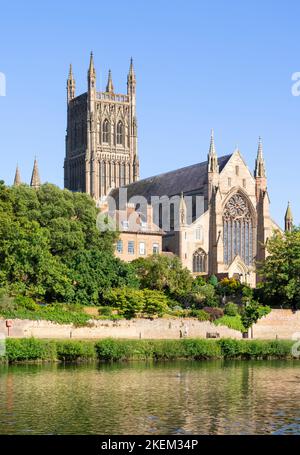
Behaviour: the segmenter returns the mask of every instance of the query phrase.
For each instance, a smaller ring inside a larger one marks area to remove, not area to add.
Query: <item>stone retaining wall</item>
[[[274,309],[269,314],[258,321],[253,327],[253,337],[259,339],[292,339],[296,337],[300,338],[300,311],[293,312],[292,310],[284,309]]]
[[[196,319],[190,318],[181,319],[177,318],[167,319],[162,318],[153,320],[145,319],[120,320],[116,321],[104,320],[92,321],[91,327],[80,327],[76,328],[71,325],[61,325],[47,321],[13,320],[13,325],[10,331],[10,336],[15,337],[25,337],[48,338],[56,339],[61,338],[84,339],[95,339],[111,337],[116,338],[141,339],[177,339],[181,337],[190,338],[195,338],[197,337],[206,338],[207,333],[219,333],[220,337],[235,338],[241,338],[240,332],[230,329],[225,326],[216,326],[209,322],[201,322]],[[7,333],[7,329],[5,325],[5,321],[0,319],[0,333]]]
[[[220,337],[240,339],[242,336],[240,332],[230,329],[225,326],[216,326],[209,322],[201,322],[196,319],[190,318],[181,319],[179,318],[171,318],[167,319],[161,318],[152,320],[146,319],[123,320],[115,321],[105,320],[91,321],[91,327],[80,327],[76,328],[71,325],[61,325],[47,321],[13,320],[13,325],[9,332],[12,337],[28,337],[60,339],[70,338],[77,339],[94,339],[111,337],[116,338],[141,339],[177,339],[181,337],[192,338],[206,338],[207,333],[211,333],[215,332],[219,333]],[[260,339],[293,339],[298,334],[300,339],[300,311],[294,312],[290,310],[273,310],[270,314],[260,320],[253,327],[253,338]],[[4,319],[0,319],[0,333],[7,334],[7,330]]]

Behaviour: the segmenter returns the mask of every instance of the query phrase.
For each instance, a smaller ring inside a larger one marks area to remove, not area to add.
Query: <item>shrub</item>
[[[195,360],[207,359],[212,358],[221,358],[221,351],[220,347],[214,340],[198,339],[186,339],[182,341],[185,352],[185,358],[192,358]]]
[[[0,289],[0,312],[3,311],[12,311],[16,309],[17,307],[17,306],[13,298],[8,295],[4,289]]]
[[[217,319],[222,317],[224,314],[223,310],[219,308],[211,307],[204,307],[203,309],[209,316],[210,321],[213,321]]]
[[[235,303],[231,302],[228,302],[225,306],[224,310],[224,314],[228,316],[234,316],[238,315],[238,307]]]
[[[97,356],[94,347],[94,343],[89,342],[69,340],[67,341],[60,341],[56,342],[57,358],[63,361],[67,361],[86,360],[93,359]]]
[[[105,316],[109,317],[113,315],[113,312],[114,308],[110,306],[102,306],[98,308],[98,314],[101,316]]]
[[[189,311],[189,316],[194,317],[195,317],[200,321],[206,321],[210,320],[210,315],[205,311],[203,310],[193,309]]]
[[[242,356],[246,351],[246,345],[247,341],[240,343],[239,340],[231,339],[219,339],[218,342],[221,348],[222,355],[226,358],[238,358]]]
[[[67,305],[65,307],[61,304],[55,304],[44,307],[38,307],[38,309],[34,311],[31,311],[25,308],[20,307],[20,308],[8,310],[2,310],[0,307],[0,314],[6,318],[14,319],[16,318],[20,319],[41,320],[47,320],[61,324],[73,324],[76,326],[84,326],[88,324],[90,317],[81,310],[77,309],[73,309]]]
[[[18,307],[24,308],[31,311],[36,311],[40,308],[32,298],[25,296],[20,295],[16,297],[15,298],[15,303],[17,304],[17,308]]]
[[[135,359],[144,360],[153,356],[152,342],[144,340],[129,340],[107,339],[103,339],[96,343],[95,347],[97,355],[100,360],[111,361],[115,361]]]
[[[151,316],[156,315],[161,316],[168,311],[168,299],[166,295],[162,292],[153,290],[145,289],[144,289],[143,293],[144,303],[144,307],[143,311],[148,315]]]
[[[208,281],[210,285],[211,284],[214,288],[215,287],[218,285],[218,280],[216,276],[216,274],[215,276],[214,274],[210,276]]]
[[[224,295],[234,295],[241,292],[242,287],[244,286],[238,281],[233,278],[224,278],[219,282],[218,286],[218,290],[220,294]]]
[[[118,309],[119,313],[128,319],[132,318],[143,311],[145,304],[144,294],[142,290],[138,290],[129,288],[116,288],[110,290],[104,294],[104,300],[108,305]]]
[[[51,342],[32,338],[24,339],[18,339],[8,338],[6,341],[6,357],[9,362],[21,361],[50,360],[56,360],[56,353],[55,342]]]

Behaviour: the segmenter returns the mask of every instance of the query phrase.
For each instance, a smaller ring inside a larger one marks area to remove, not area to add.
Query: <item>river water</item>
[[[296,361],[208,361],[194,362],[183,361],[179,362],[157,363],[134,362],[125,364],[43,365],[28,365],[0,366],[0,434],[170,434],[174,435],[191,434],[300,434],[300,363]]]

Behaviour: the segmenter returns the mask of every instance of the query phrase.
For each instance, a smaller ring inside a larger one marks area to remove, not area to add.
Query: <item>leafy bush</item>
[[[241,332],[245,332],[246,331],[244,326],[243,325],[241,320],[241,316],[239,315],[233,316],[225,315],[220,318],[214,321],[214,324],[217,325],[224,325],[230,328]]]
[[[218,280],[216,276],[216,274],[215,276],[214,274],[210,276],[208,282],[210,284],[214,287],[216,287],[218,284]]]
[[[233,278],[223,278],[218,284],[218,290],[221,295],[236,295],[236,294],[241,292],[243,285],[238,281]]]
[[[194,317],[195,317],[200,321],[209,321],[210,319],[210,315],[205,311],[203,310],[193,309],[189,311],[189,316]]]
[[[58,341],[37,340],[33,338],[27,339],[17,339],[7,338],[5,360],[11,363],[21,361],[67,361],[90,360],[96,357],[100,360],[110,361],[131,360],[146,360],[150,359],[157,360],[190,359],[198,360],[205,359],[229,358],[234,359],[266,359],[271,358],[288,359],[292,358],[291,348],[294,342],[285,340],[245,340],[223,339],[217,340],[195,339],[165,340],[132,340],[106,339],[100,340],[96,343],[72,340]]]
[[[221,353],[224,358],[258,359],[267,359],[272,358],[287,359],[292,358],[291,348],[294,341],[278,340],[271,341],[267,340],[248,340],[246,341],[242,340],[222,339],[217,341],[221,348]]]
[[[56,354],[55,343],[43,340],[33,339],[35,338],[22,339],[18,339],[8,338],[6,341],[6,357],[9,362],[23,361],[46,360],[56,360]]]
[[[142,340],[126,340],[108,339],[104,339],[97,342],[95,346],[96,351],[97,355],[100,360],[112,361],[127,360],[135,359],[144,360],[152,357],[153,355],[152,343],[150,341]]]
[[[132,264],[135,269],[142,288],[152,289],[166,292],[170,296],[177,298],[177,296],[183,293],[188,293],[192,288],[193,282],[193,278],[189,270],[183,266],[180,260],[177,256],[171,257],[156,254],[145,258],[140,258],[132,261]]]
[[[17,305],[19,309],[20,307],[31,311],[38,311],[40,308],[32,298],[25,296],[20,295],[16,297],[15,298],[15,302]]]
[[[118,288],[110,290],[104,294],[104,301],[110,306],[118,309],[118,312],[126,318],[129,319],[134,317],[141,313],[145,307],[145,303],[144,294],[142,290],[138,290],[129,288]]]
[[[209,316],[210,321],[214,321],[219,318],[221,318],[224,314],[223,310],[219,308],[211,307],[204,307],[203,309]]]
[[[1,311],[12,311],[16,309],[17,308],[17,304],[15,303],[14,299],[7,294],[5,289],[0,289],[0,313],[1,315]]]
[[[44,307],[39,307],[37,310],[33,311],[21,307],[17,309],[5,310],[0,309],[0,315],[6,318],[15,319],[46,320],[54,322],[61,324],[73,324],[76,326],[83,326],[87,325],[90,318],[88,315],[77,309],[75,310],[67,306],[69,305],[64,306],[61,304],[55,304]]]
[[[228,302],[225,306],[224,310],[224,314],[228,316],[234,316],[238,315],[238,307],[235,303],[231,302]]]
[[[144,289],[143,293],[144,301],[144,305],[143,312],[150,316],[156,315],[161,316],[167,312],[168,310],[168,299],[166,295],[162,292],[153,290],[145,289]]]
[[[114,308],[110,306],[100,306],[98,309],[98,314],[101,316],[109,317],[113,316],[113,312]]]
[[[81,341],[67,340],[69,341],[57,341],[56,346],[57,356],[58,360],[67,361],[85,360],[94,359],[96,356],[96,354],[93,343]]]

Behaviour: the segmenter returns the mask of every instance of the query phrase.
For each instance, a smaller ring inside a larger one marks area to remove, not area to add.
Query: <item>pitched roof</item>
[[[207,182],[207,161],[196,164],[147,178],[122,187],[127,189],[127,201],[134,195],[144,196],[149,202],[152,196],[158,196],[160,197],[165,195],[170,196],[181,194],[182,191],[185,194],[196,192],[201,195]],[[231,154],[218,158],[219,169],[220,173],[229,160],[232,155]],[[111,191],[110,195],[115,199],[118,195],[118,188]]]

